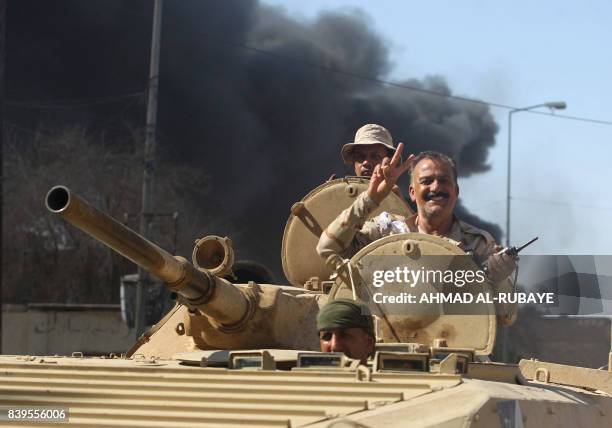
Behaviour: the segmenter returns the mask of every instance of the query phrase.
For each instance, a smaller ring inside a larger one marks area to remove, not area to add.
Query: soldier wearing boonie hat
[[[353,153],[355,148],[373,145],[377,145],[386,149],[389,157],[393,156],[396,150],[390,132],[383,126],[376,124],[366,124],[357,130],[353,144],[352,142],[344,145],[341,150],[341,155],[345,163],[349,165],[353,163]]]
[[[368,309],[364,304],[346,299],[335,299],[328,303],[322,308],[317,316],[317,328],[319,332],[321,352],[342,352],[348,357],[360,360],[365,363],[374,350],[375,339],[373,321]]]
[[[380,163],[386,157],[392,157],[396,150],[390,132],[382,126],[377,124],[366,124],[357,130],[353,143],[345,144],[341,150],[341,156],[346,165],[353,165],[356,176],[371,176],[375,166]]]

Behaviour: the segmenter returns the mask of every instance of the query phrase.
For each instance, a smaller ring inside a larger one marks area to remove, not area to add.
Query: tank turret
[[[137,353],[159,356],[169,356],[177,352],[201,349],[285,348],[298,349],[319,349],[314,319],[320,305],[326,300],[320,294],[312,293],[296,298],[305,291],[299,288],[254,283],[244,284],[234,284],[212,273],[228,274],[227,262],[231,256],[227,241],[212,237],[198,241],[194,253],[197,268],[183,257],[172,255],[112,218],[93,207],[63,186],[56,186],[49,191],[46,198],[46,206],[51,211],[124,256],[163,281],[169,289],[177,294],[180,303],[153,328],[143,336],[129,354]]]

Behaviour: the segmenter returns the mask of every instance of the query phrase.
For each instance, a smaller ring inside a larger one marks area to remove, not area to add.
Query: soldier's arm
[[[497,256],[494,254],[502,248],[491,238],[487,242],[486,246],[488,271],[487,276],[492,283],[495,294],[504,293],[513,293],[513,284],[509,277],[516,268],[516,260],[512,257],[508,255]],[[498,324],[507,326],[511,325],[516,321],[518,312],[518,304],[514,303],[501,303],[496,301],[495,305]]]
[[[372,233],[374,232],[372,224],[365,224],[366,220],[370,213],[376,209],[378,205],[366,192],[362,192],[356,199],[351,206],[343,211],[323,232],[316,248],[317,253],[321,256],[326,259],[332,254],[338,254],[344,258],[350,257],[373,240]]]
[[[496,242],[489,232],[475,227],[469,224],[461,222],[464,233],[462,239],[467,246],[468,250],[473,252],[473,257],[477,264],[481,266],[487,265],[487,277],[494,283],[502,281],[510,276],[516,267],[516,261],[514,257],[506,254],[497,254],[502,248]]]
[[[509,255],[500,255],[496,254],[503,248],[495,242],[493,237],[486,231],[477,229],[473,227],[472,236],[476,236],[473,246],[474,258],[478,264],[487,266],[489,279],[494,283],[502,281],[509,277],[516,268],[516,262],[515,258]]]

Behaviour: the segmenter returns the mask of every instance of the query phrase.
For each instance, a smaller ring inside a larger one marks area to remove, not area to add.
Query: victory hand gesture
[[[411,163],[415,156],[412,153],[405,162],[401,163],[401,153],[404,147],[403,143],[399,143],[398,147],[392,158],[385,157],[382,162],[376,166],[371,177],[367,193],[379,205],[393,188],[401,175],[410,168]]]

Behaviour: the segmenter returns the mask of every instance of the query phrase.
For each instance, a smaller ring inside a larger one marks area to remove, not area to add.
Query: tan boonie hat
[[[367,124],[356,130],[355,139],[353,143],[346,144],[342,147],[341,154],[343,160],[347,165],[351,165],[353,162],[353,152],[356,146],[362,146],[378,144],[386,148],[391,156],[395,151],[393,140],[391,135],[387,129],[380,125],[374,124]]]

